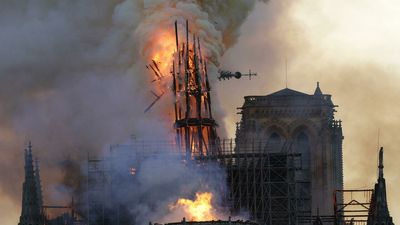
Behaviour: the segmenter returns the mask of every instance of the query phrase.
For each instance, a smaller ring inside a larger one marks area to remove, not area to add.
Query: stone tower
[[[263,145],[263,152],[300,153],[301,170],[296,173],[296,180],[300,185],[298,189],[298,194],[303,200],[298,210],[311,212],[316,216],[318,208],[321,215],[330,215],[334,214],[333,205],[333,194],[336,189],[343,189],[342,144],[343,138],[341,122],[334,119],[335,106],[331,99],[331,95],[323,94],[318,83],[313,95],[286,88],[265,96],[246,96],[244,104],[241,108],[242,119],[237,128],[236,137],[236,145],[240,145],[241,151],[246,151],[255,140]]]
[[[379,152],[379,161],[378,170],[379,168],[378,180],[375,186],[373,195],[371,197],[371,204],[368,217],[367,225],[394,225],[392,218],[389,213],[386,195],[386,186],[385,179],[383,176],[383,148],[381,148]]]
[[[30,142],[28,148],[29,149],[25,149],[25,180],[23,184],[22,203],[22,210],[19,223],[18,225],[44,225],[44,218],[41,205],[42,200],[40,199],[39,194],[41,197],[40,183],[38,183],[39,178],[38,169],[35,173],[33,162],[32,153],[32,146]]]
[[[35,177],[37,193],[38,201],[40,209],[42,209],[43,205],[43,201],[42,190],[41,183],[40,172],[39,161],[36,157],[35,162]]]

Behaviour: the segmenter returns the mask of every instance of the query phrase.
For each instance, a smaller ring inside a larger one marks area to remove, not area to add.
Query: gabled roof
[[[272,97],[289,96],[309,96],[309,95],[304,93],[287,88],[280,90],[271,94],[267,95],[267,97],[271,96]]]

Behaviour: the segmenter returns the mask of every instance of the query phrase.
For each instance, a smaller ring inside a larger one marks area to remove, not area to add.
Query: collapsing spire
[[[200,39],[194,35],[192,41],[189,40],[189,24],[186,20],[186,40],[179,41],[178,28],[177,22],[175,22],[176,46],[176,53],[173,58],[172,69],[173,82],[172,83],[172,88],[174,95],[175,122],[174,126],[177,134],[177,142],[179,147],[186,152],[187,158],[192,159],[199,157],[209,156],[219,152],[218,144],[219,140],[216,129],[217,124],[212,115],[212,108],[210,90],[210,86],[207,69],[207,59],[202,54],[202,50],[200,44]]]
[[[25,180],[23,184],[22,203],[22,210],[19,225],[44,225],[44,217],[42,212],[41,201],[38,195],[42,193],[38,189],[37,177],[36,177],[33,164],[32,151],[32,146],[30,141],[27,149],[25,149]],[[37,176],[39,173],[37,170]]]
[[[375,186],[373,194],[371,197],[371,206],[369,212],[367,225],[377,225],[375,224],[384,225],[394,225],[392,218],[389,213],[387,202],[386,191],[386,185],[385,180],[383,176],[383,149],[381,146],[379,153],[379,163],[378,167],[379,171],[378,180]]]

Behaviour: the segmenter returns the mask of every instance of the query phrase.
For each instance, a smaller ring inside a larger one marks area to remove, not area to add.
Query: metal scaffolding
[[[159,155],[161,152],[165,157],[169,154],[176,156],[181,156],[184,160],[184,152],[179,152],[178,148],[175,143],[167,141],[135,141],[129,144],[120,144],[110,146],[109,153],[106,158],[92,158],[88,156],[87,164],[86,195],[86,215],[87,225],[120,225],[133,224],[135,219],[127,210],[125,205],[120,200],[125,198],[124,193],[128,190],[134,190],[136,182],[136,176],[141,163],[147,158]],[[125,190],[120,190],[123,186]]]
[[[221,140],[219,147],[221,153],[203,157],[197,157],[198,163],[206,169],[209,162],[218,162],[226,172],[226,183],[229,189],[226,195],[226,204],[230,206],[232,214],[248,211],[252,219],[260,223],[269,225],[311,223],[312,219],[310,205],[309,181],[302,180],[301,171],[302,167],[301,154],[292,151],[291,143],[282,144],[280,151],[266,151],[264,142],[253,140],[251,145],[247,145],[246,151],[236,146],[233,139]],[[103,160],[93,159],[88,160],[88,224],[109,225],[120,225],[123,214],[118,202],[113,202],[120,191],[114,188],[121,186],[134,189],[135,181],[134,176],[139,172],[140,164],[145,158],[154,156],[163,153],[171,154],[182,158],[182,164],[186,157],[185,152],[180,151],[176,143],[166,142],[137,141],[129,145],[115,145],[110,147],[110,156]],[[121,163],[121,152],[126,162]],[[118,150],[119,158],[114,156]],[[208,172],[213,173],[214,169]],[[125,185],[120,185],[122,181]]]
[[[335,213],[335,225],[344,225],[348,224],[357,225],[366,225],[368,218],[368,214],[370,210],[371,202],[371,197],[375,191],[372,189],[355,189],[353,190],[337,190],[334,195],[335,203],[334,207]],[[344,198],[344,203],[340,200]]]
[[[299,217],[311,217],[310,200],[310,193],[305,193],[304,189],[309,185],[309,182],[300,180],[298,175],[301,170],[301,154],[292,152],[291,147],[291,143],[286,143],[282,145],[280,151],[269,151],[265,149],[266,143],[263,141],[251,140],[251,144],[239,145],[236,147],[232,140],[221,140],[221,154],[211,158],[218,160],[226,170],[227,181],[230,191],[228,198],[232,208],[232,212],[248,211],[252,219],[261,224],[275,225],[278,224],[299,224]],[[246,149],[240,149],[240,146],[246,146]]]
[[[87,167],[87,190],[86,188],[87,204],[86,214],[87,225],[105,225],[109,224],[110,215],[107,211],[107,202],[112,200],[109,189],[110,185],[110,163],[108,160],[100,159],[93,159],[88,156]]]

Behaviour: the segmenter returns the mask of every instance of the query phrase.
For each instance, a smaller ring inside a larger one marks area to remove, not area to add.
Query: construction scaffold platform
[[[237,148],[233,139],[225,139],[220,142],[221,153],[199,158],[195,160],[205,167],[209,161],[218,162],[225,171],[227,179],[226,183],[230,189],[226,196],[226,201],[232,210],[232,214],[245,211],[250,213],[251,219],[261,224],[290,224],[309,223],[312,219],[310,205],[310,193],[308,192],[309,182],[300,179],[299,173],[301,169],[301,155],[291,151],[291,143],[286,143],[280,146],[280,150],[273,149],[271,150],[265,149],[266,143],[252,139],[252,144],[243,149]],[[107,158],[97,159],[88,157],[87,174],[87,213],[88,224],[111,225],[118,225],[123,224],[126,209],[117,202],[113,202],[118,194],[124,192],[114,188],[123,186],[134,191],[135,175],[139,173],[140,163],[147,158],[161,154],[168,154],[181,157],[183,164],[186,159],[185,152],[180,151],[174,142],[133,141],[131,144],[110,146],[110,152]]]

